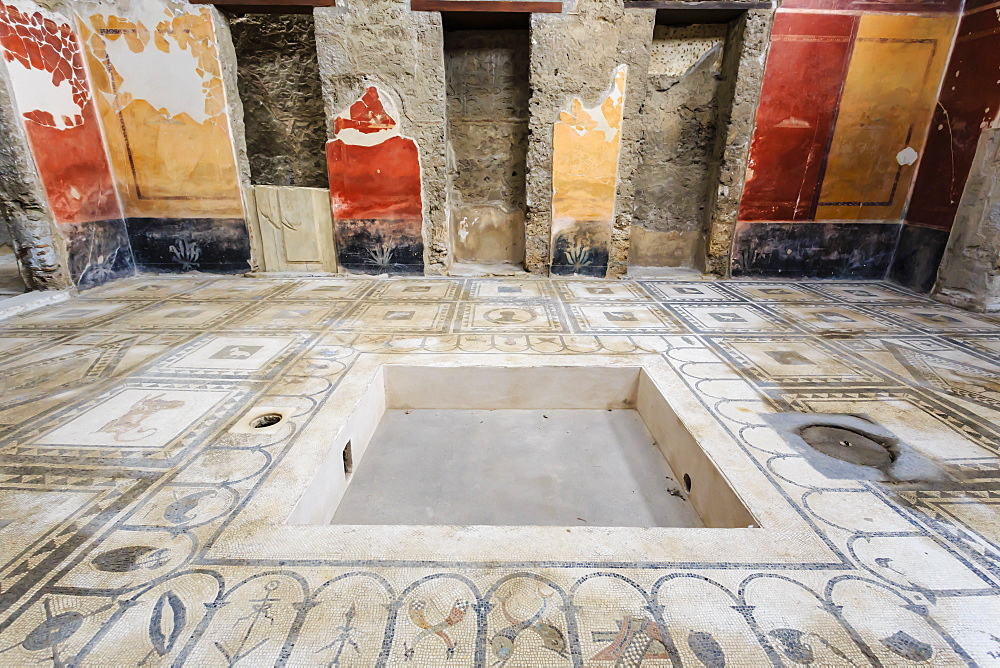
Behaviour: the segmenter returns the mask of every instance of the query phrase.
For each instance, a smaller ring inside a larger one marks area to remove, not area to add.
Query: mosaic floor
[[[0,323],[0,663],[7,665],[308,665],[519,666],[1000,665],[1000,320],[948,308],[883,283],[405,279],[243,279],[202,277],[129,279]],[[510,544],[491,557],[449,552],[449,538],[436,544],[443,558],[421,558],[393,527],[360,528],[338,548],[322,527],[284,526],[284,515],[268,516],[266,498],[291,503],[300,491],[280,473],[304,458],[308,436],[357,367],[369,356],[498,359],[509,356],[552,365],[562,358],[650,360],[670,368],[733,442],[729,469],[759,480],[775,509],[795,519],[795,530],[762,518],[760,529],[633,530],[635,543],[664,534],[692,539],[651,540],[642,550],[593,532],[586,560],[508,530]],[[946,472],[948,481],[900,487],[827,475],[777,437],[768,416],[786,412],[859,413],[876,420]],[[251,405],[283,406],[294,416],[263,435],[232,429]]]

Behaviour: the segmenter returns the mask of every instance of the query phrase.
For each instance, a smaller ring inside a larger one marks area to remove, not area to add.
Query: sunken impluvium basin
[[[379,369],[343,433],[339,436],[289,517],[289,524],[380,525],[659,527],[747,528],[758,523],[642,367],[544,366],[540,367],[420,366],[385,364]]]

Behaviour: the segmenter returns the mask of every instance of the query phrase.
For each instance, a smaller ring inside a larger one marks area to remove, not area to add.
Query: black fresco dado
[[[67,242],[70,275],[75,285],[82,289],[94,287],[116,279],[134,275],[136,270],[125,221],[121,220],[107,220],[83,223],[61,225],[60,229]]]
[[[884,278],[891,262],[900,227],[900,223],[779,223],[775,222],[753,223],[742,222],[738,225],[733,243],[732,276],[777,276],[846,279],[879,279]]]
[[[240,273],[250,270],[250,241],[245,221],[241,219],[217,219],[195,218],[172,219],[154,218],[128,218],[128,229],[137,268],[141,271],[174,272],[197,271],[228,273]]]
[[[947,246],[950,232],[904,224],[888,278],[912,289],[926,293],[932,289],[936,279],[938,268]]]

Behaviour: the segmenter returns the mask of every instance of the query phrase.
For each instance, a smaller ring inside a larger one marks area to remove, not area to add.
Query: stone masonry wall
[[[250,14],[230,19],[230,27],[236,52],[240,96],[242,100],[252,181],[254,185],[300,186],[325,188],[328,184],[324,147],[326,140],[325,119],[312,15]]]
[[[659,25],[655,27],[646,98],[638,119],[642,127],[641,162],[636,177],[636,192],[629,258],[630,266],[694,266],[696,252],[701,249],[706,205],[711,186],[718,115],[721,66],[727,29],[726,24],[700,24],[696,25]]]
[[[449,241],[446,212],[445,81],[441,19],[437,12],[410,12],[408,0],[340,0],[337,7],[317,8],[314,13],[320,73],[327,121],[327,138],[334,138],[334,118],[355,102],[372,86],[396,98],[401,118],[396,119],[402,135],[414,138],[418,147],[422,176],[424,257],[426,273],[444,273],[450,264]]]
[[[69,288],[71,282],[66,262],[68,255],[65,242],[55,228],[55,222],[34,162],[18,109],[13,98],[6,70],[0,66],[0,173],[0,214],[8,223],[13,248],[17,256],[20,272],[26,286],[32,290]]]
[[[732,100],[731,105],[720,110],[718,125],[726,130],[717,132],[715,154],[721,157],[716,172],[709,180],[716,185],[709,196],[707,209],[709,213],[706,225],[706,250],[697,254],[705,263],[701,270],[725,276],[729,274],[732,243],[739,205],[743,190],[756,111],[759,103],[762,80],[774,13],[773,9],[751,9],[742,17],[731,22],[722,66],[723,82],[719,92],[719,99]]]
[[[445,55],[448,109],[449,214],[452,248],[456,261],[520,264],[524,256],[524,224],[529,87],[528,82],[528,30],[464,30],[445,33]]]
[[[531,19],[530,112],[529,129],[525,268],[532,273],[547,273],[550,258],[553,124],[559,119],[559,111],[574,98],[581,98],[585,106],[592,106],[605,96],[615,68],[620,64],[628,67],[618,175],[616,206],[607,276],[621,275],[626,271],[636,167],[638,163],[641,134],[638,111],[644,100],[655,10],[625,10],[621,0],[579,0],[575,9],[561,14],[533,14]]]
[[[947,249],[939,270],[935,296],[938,300],[972,310],[990,312],[1000,311],[1000,127],[984,130],[979,140],[975,159],[957,213]]]

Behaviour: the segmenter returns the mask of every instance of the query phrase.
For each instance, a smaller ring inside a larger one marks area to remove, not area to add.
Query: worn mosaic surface
[[[0,555],[0,663],[11,665],[522,665],[995,665],[1000,659],[1000,526],[997,516],[1000,426],[1000,321],[948,308],[881,282],[730,282],[338,278],[294,280],[191,277],[130,279],[87,292],[74,300],[0,322]],[[316,550],[317,528],[283,526],[284,517],[248,522],[248,510],[269,495],[296,495],[274,473],[303,452],[302,432],[312,429],[363,357],[528,355],[542,365],[581,355],[655,360],[670,367],[733,442],[733,453],[805,528],[802,534],[763,522],[764,548],[747,549],[725,529],[690,530],[691,540],[708,547],[702,558],[681,560],[620,560],[618,544],[607,543],[600,558],[512,559],[536,549],[510,530],[511,544],[492,559],[409,559],[405,544],[392,548],[392,527],[368,528],[347,552]],[[916,481],[902,487],[828,475],[777,436],[769,419],[789,410],[864,414],[884,425],[944,472],[949,482]],[[252,405],[283,406],[292,417],[264,434],[230,432]],[[290,556],[277,560],[241,546],[244,538]]]

